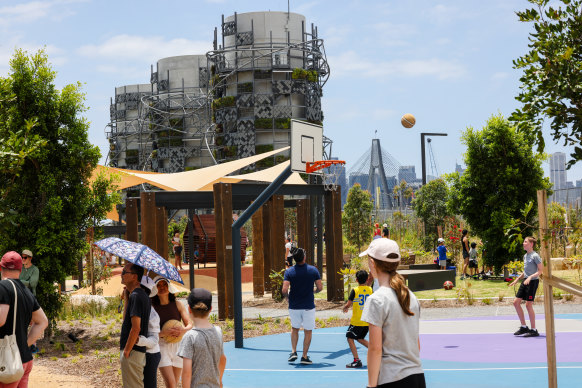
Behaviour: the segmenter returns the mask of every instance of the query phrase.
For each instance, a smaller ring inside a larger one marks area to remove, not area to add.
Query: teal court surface
[[[547,387],[546,346],[543,314],[537,314],[536,320],[540,336],[529,338],[516,337],[512,334],[519,326],[516,316],[501,316],[465,318],[446,320],[420,320],[421,359],[428,387],[456,388],[465,387]],[[309,354],[314,364],[306,366],[297,363],[287,364],[287,358],[290,351],[290,333],[244,339],[244,348],[236,349],[233,342],[225,343],[227,364],[223,382],[225,387],[315,387],[322,388],[363,387],[367,386],[366,349],[358,345],[358,352],[365,365],[363,369],[348,369],[344,366],[353,360],[345,338],[345,327],[319,329],[314,331]],[[582,387],[582,314],[555,314],[558,379],[558,387]],[[303,333],[299,333],[298,356],[302,349]]]

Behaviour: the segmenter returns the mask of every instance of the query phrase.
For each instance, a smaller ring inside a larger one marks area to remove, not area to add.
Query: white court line
[[[512,370],[529,370],[542,369],[546,371],[547,367],[525,367],[503,368],[469,368],[447,369],[423,369],[423,371],[438,372],[467,371],[489,371]],[[338,372],[354,373],[355,372],[367,372],[367,369],[346,369],[344,370],[340,369],[336,370],[330,369],[326,370],[306,368],[302,368],[300,373],[309,372],[319,372],[323,373]],[[293,372],[293,369],[228,369],[227,367],[226,371],[237,371],[260,372]],[[557,366],[557,369],[582,369],[582,366]]]

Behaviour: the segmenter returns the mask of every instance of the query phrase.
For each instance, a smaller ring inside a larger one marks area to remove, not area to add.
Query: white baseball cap
[[[438,243],[444,242],[446,241],[442,238],[438,238],[437,242],[438,240]]]
[[[367,250],[359,254],[360,258],[367,255],[377,260],[385,261],[390,262],[398,262],[401,258],[398,244],[393,240],[383,238],[379,239],[376,239],[372,241]],[[398,258],[387,258],[391,254],[396,254]]]

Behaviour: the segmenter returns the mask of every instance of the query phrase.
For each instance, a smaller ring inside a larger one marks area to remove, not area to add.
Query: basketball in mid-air
[[[412,114],[408,113],[406,114],[404,114],[401,119],[401,124],[406,128],[412,128],[415,124],[416,120],[414,116]]]
[[[445,281],[443,286],[445,290],[451,290],[454,286],[452,282],[448,280],[446,281]]]
[[[173,327],[182,328],[184,327],[181,321],[175,320],[169,320],[163,324],[162,330],[166,330],[171,328]],[[167,335],[165,338],[166,342],[171,343],[175,343],[180,341],[182,337],[183,336],[177,336]]]

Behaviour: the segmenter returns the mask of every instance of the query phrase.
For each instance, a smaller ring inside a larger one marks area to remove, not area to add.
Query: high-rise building
[[[399,167],[398,176],[398,183],[402,182],[404,179],[407,183],[411,184],[417,180],[417,178],[414,165],[410,165],[406,166],[401,166]]]
[[[554,201],[560,203],[564,203],[566,198],[565,192],[567,179],[566,168],[566,154],[561,152],[557,152],[550,155],[550,181],[553,185],[554,194],[551,196],[550,201]]]

